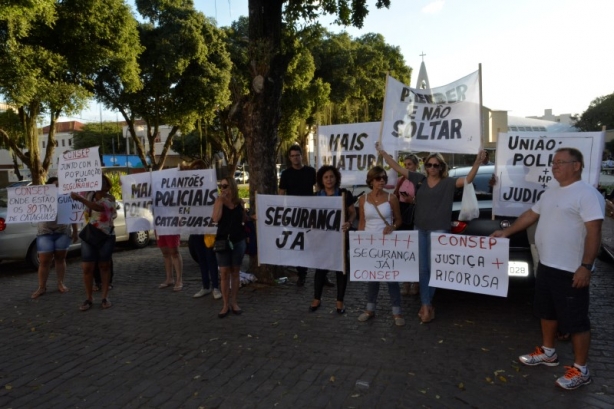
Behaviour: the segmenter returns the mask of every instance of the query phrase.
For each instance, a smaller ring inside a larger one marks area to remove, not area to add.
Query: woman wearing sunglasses
[[[485,151],[481,150],[477,156],[471,170],[465,178],[456,178],[448,177],[448,166],[440,153],[431,153],[426,159],[424,163],[426,178],[416,194],[414,223],[419,232],[419,245],[420,265],[419,272],[421,308],[418,314],[423,323],[427,323],[435,319],[435,312],[431,302],[436,288],[429,286],[430,276],[430,235],[434,232],[442,232],[449,233],[452,214],[452,207],[455,189],[463,187],[467,183],[471,183],[477,173],[479,167],[485,156]],[[418,183],[424,178],[422,174],[410,171],[402,167],[376,142],[376,148],[388,165],[414,183]]]
[[[400,227],[402,222],[398,199],[393,195],[383,190],[387,183],[388,179],[386,172],[382,167],[376,166],[368,171],[366,183],[373,190],[359,199],[359,230],[377,233],[389,234]],[[392,305],[392,309],[395,325],[404,326],[405,322],[401,314],[401,302],[400,287],[398,282],[388,282],[388,289]],[[357,319],[362,322],[366,321],[374,317],[380,282],[368,282],[367,304],[366,309]]]
[[[218,226],[216,240],[227,240],[227,247],[221,251],[216,250],[216,257],[220,272],[220,282],[223,301],[223,307],[217,316],[224,319],[231,311],[236,315],[240,315],[242,311],[237,303],[237,297],[240,284],[240,269],[246,249],[246,235],[243,224],[248,219],[243,206],[243,202],[239,197],[237,184],[233,178],[223,178],[218,186],[220,192],[214,204],[212,219]]]

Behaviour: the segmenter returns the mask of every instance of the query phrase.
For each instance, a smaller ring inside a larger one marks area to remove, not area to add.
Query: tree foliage
[[[614,93],[608,95],[599,97],[592,101],[586,111],[581,115],[579,120],[575,124],[574,126],[582,131],[601,131],[604,125],[607,129],[614,129]]]
[[[100,154],[110,154],[114,152],[118,153],[126,151],[126,141],[122,135],[122,129],[117,122],[104,122],[100,123],[91,123],[85,124],[81,130],[73,132],[73,145],[74,149],[81,149],[89,147],[100,146],[99,150]]]
[[[216,109],[227,105],[230,73],[230,60],[225,48],[222,31],[218,29],[201,13],[195,10],[192,3],[180,0],[136,0],[137,11],[149,21],[139,24],[139,37],[144,49],[138,60],[143,88],[134,93],[124,87],[119,75],[112,69],[107,70],[96,82],[96,96],[107,108],[118,110],[124,117],[141,161],[145,164],[148,155],[154,169],[163,168],[165,159],[174,137],[179,132],[190,133],[198,119],[212,120]],[[160,155],[156,157],[154,143],[160,125],[171,125],[171,130]],[[149,150],[145,153],[145,148],[137,137],[135,127],[136,117],[145,120]]]
[[[0,92],[10,104],[16,106],[24,129],[26,154],[8,134],[0,128],[0,135],[22,161],[28,165],[33,177],[33,183],[42,183],[46,177],[55,146],[55,123],[61,114],[71,114],[83,108],[91,94],[92,83],[102,67],[115,67],[128,88],[133,89],[139,85],[136,73],[136,59],[139,49],[136,39],[136,23],[127,5],[121,0],[110,0],[103,2],[84,0],[42,1],[0,3]],[[37,120],[41,114],[48,116],[50,128],[49,140],[42,163],[38,145]]]

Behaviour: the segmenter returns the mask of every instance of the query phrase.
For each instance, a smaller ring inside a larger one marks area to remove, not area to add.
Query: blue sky
[[[512,116],[539,116],[550,107],[555,115],[566,113],[581,114],[594,98],[614,92],[614,59],[611,29],[611,20],[614,15],[614,0],[392,0],[390,9],[377,10],[373,6],[375,0],[369,0],[371,10],[362,29],[338,27],[332,24],[332,18],[324,17],[319,21],[332,32],[345,30],[354,37],[373,32],[381,33],[389,44],[399,46],[407,64],[414,69],[411,86],[414,87],[423,52],[431,86],[445,85],[474,71],[482,64],[483,104],[492,109],[508,110]],[[247,14],[248,0],[194,0],[195,7],[206,15],[215,18],[220,26],[226,26],[239,17]],[[93,102],[90,110],[82,113],[82,119],[99,120],[99,107]],[[103,112],[104,119],[115,120],[115,113]]]

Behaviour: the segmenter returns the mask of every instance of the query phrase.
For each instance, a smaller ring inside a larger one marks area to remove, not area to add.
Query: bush
[[[120,181],[120,176],[127,175],[127,172],[112,171],[114,172],[108,172],[104,174],[110,179],[111,183],[111,189],[109,193],[114,196],[116,200],[122,200],[122,195]]]

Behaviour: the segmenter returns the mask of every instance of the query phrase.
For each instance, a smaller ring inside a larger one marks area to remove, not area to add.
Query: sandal
[[[367,321],[374,317],[376,313],[372,312],[366,312],[366,311],[359,315],[358,320],[358,321],[363,322]]]
[[[158,285],[158,288],[161,289],[167,288],[174,285],[174,282],[168,283],[164,282],[166,283],[162,283]]]
[[[44,295],[46,292],[46,287],[39,287],[31,296],[32,299],[35,299],[42,295]]]
[[[92,301],[90,300],[85,300],[81,306],[79,307],[81,311],[85,311],[89,310],[92,306]]]
[[[69,288],[67,287],[62,283],[58,283],[58,289],[60,293],[65,293],[69,291]]]
[[[111,308],[112,304],[109,300],[105,298],[105,299],[102,300],[102,308],[105,309]]]

